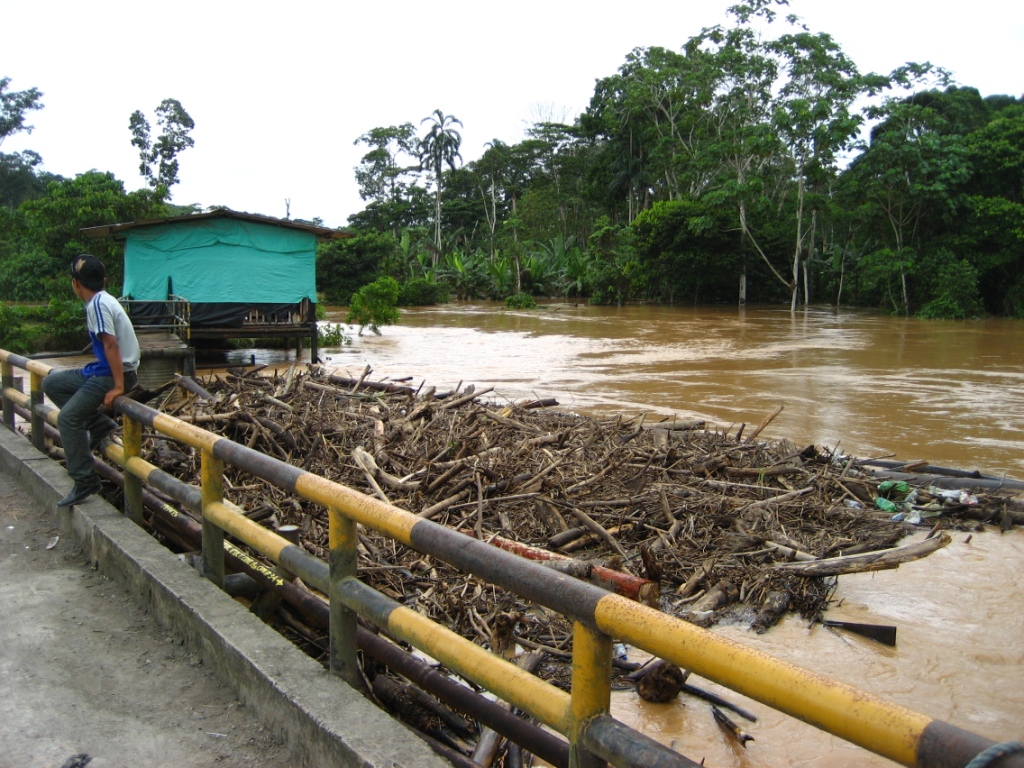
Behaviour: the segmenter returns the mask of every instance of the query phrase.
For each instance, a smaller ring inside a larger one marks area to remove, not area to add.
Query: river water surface
[[[750,430],[779,405],[785,406],[765,434],[836,448],[861,456],[894,455],[902,459],[925,459],[935,464],[1024,477],[1024,322],[997,318],[963,322],[905,319],[849,310],[813,309],[795,314],[779,309],[636,307],[613,308],[555,304],[528,311],[508,311],[496,304],[456,304],[403,311],[399,325],[384,328],[381,336],[352,334],[353,345],[325,352],[331,365],[358,376],[367,363],[374,368],[374,378],[412,376],[440,389],[462,382],[493,386],[498,396],[513,400],[529,397],[556,397],[564,408],[584,413],[675,414],[703,416],[724,428],[747,423]]]
[[[1024,322],[996,319],[966,322],[919,321],[844,310],[814,309],[794,314],[778,309],[546,306],[530,311],[509,311],[491,304],[456,304],[404,311],[399,324],[375,335],[354,336],[352,346],[322,350],[330,368],[355,378],[370,364],[373,379],[412,377],[442,390],[460,383],[494,387],[498,399],[555,397],[563,408],[589,414],[697,415],[733,432],[743,423],[751,429],[781,404],[785,408],[764,434],[834,448],[860,456],[891,456],[1024,479]],[[1024,616],[1019,604],[1024,587],[1024,530],[953,533],[953,544],[929,557],[891,571],[842,577],[829,618],[897,625],[898,645],[894,648],[791,618],[761,637],[740,626],[718,626],[715,631],[914,709],[999,741],[1024,737]],[[882,766],[889,762],[696,677],[692,681],[734,699],[760,716],[753,725],[736,718],[755,739],[743,750],[717,729],[706,704],[694,699],[659,705],[645,704],[632,693],[614,694],[613,714],[708,766]],[[339,322],[345,315],[335,310],[328,317]]]

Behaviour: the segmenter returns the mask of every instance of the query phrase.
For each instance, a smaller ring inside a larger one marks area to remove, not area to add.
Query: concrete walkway
[[[69,510],[56,510],[55,503],[72,485],[62,467],[34,450],[25,438],[0,427],[0,768],[60,768],[76,755],[89,755],[88,768],[211,766],[281,768],[352,766],[399,768],[440,768],[446,764],[408,731],[309,658],[170,553],[103,500],[95,497]]]
[[[287,750],[198,658],[148,617],[122,586],[93,569],[80,548],[6,471],[0,474],[0,767],[5,768],[60,768],[72,755],[91,755],[90,768],[112,768],[116,766],[207,766],[281,768],[300,765]]]

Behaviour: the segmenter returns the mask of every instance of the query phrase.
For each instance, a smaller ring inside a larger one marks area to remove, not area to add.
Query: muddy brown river
[[[891,456],[1024,479],[1024,322],[1000,319],[963,322],[921,321],[846,310],[814,309],[792,315],[784,309],[546,306],[530,311],[507,311],[497,304],[474,303],[403,311],[400,323],[375,335],[355,336],[351,346],[322,350],[329,366],[356,378],[370,364],[374,379],[407,377],[444,389],[460,383],[495,387],[494,397],[510,400],[554,396],[563,408],[589,414],[699,415],[724,429],[752,428],[781,404],[785,408],[764,434],[828,447],[859,456]],[[718,626],[715,631],[935,717],[999,741],[1024,738],[1024,614],[1019,605],[1024,589],[1024,531],[953,532],[953,544],[929,557],[891,571],[842,577],[828,618],[897,625],[896,648],[791,618],[761,637],[740,626]],[[707,766],[879,766],[891,763],[703,680],[695,680],[756,712],[758,723],[740,721],[755,740],[742,749],[717,728],[707,705],[693,698],[660,705],[644,704],[631,692],[614,694],[613,714]],[[273,362],[287,353],[259,352],[259,360]],[[333,311],[328,318],[340,322],[344,313]]]

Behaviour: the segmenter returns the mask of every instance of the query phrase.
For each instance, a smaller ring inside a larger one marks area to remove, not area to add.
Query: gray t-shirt
[[[138,340],[130,319],[118,300],[105,291],[98,291],[87,303],[85,307],[88,332],[97,361],[86,365],[82,370],[84,376],[110,376],[112,373],[100,334],[106,333],[114,336],[118,342],[124,370],[132,371],[137,369],[141,354]]]

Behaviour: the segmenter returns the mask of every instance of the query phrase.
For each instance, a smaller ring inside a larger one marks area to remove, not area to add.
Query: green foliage
[[[356,140],[355,145],[364,144],[369,148],[356,169],[356,179],[363,200],[371,201],[375,216],[379,219],[379,228],[389,232],[397,238],[403,228],[409,226],[408,213],[416,190],[426,193],[421,187],[415,187],[412,172],[419,169],[415,129],[410,122],[395,126],[374,128]]]
[[[448,303],[450,299],[450,294],[446,286],[428,280],[424,278],[415,278],[406,282],[401,283],[397,302],[399,306],[423,306]]]
[[[42,157],[29,149],[20,153],[0,154],[0,205],[13,211],[25,201],[38,197],[44,193],[47,185],[51,181],[60,180],[60,177],[39,170],[42,164]]]
[[[360,287],[368,284],[381,275],[389,272],[400,255],[399,244],[393,236],[385,232],[367,231],[350,238],[330,241],[319,245],[316,258],[317,290],[323,294],[327,303],[344,306],[350,303],[353,295]]]
[[[42,301],[52,296],[73,296],[67,271],[62,275],[44,269],[51,264],[49,257],[40,247],[28,246],[24,251],[12,253],[5,258],[0,255],[0,296],[12,301]]]
[[[457,250],[448,253],[439,264],[437,273],[438,281],[442,283],[459,299],[474,299],[485,295],[487,288],[487,268],[488,260],[487,255],[479,249],[474,252],[464,254]]]
[[[13,92],[8,90],[11,79],[7,77],[0,77],[0,145],[7,137],[23,131],[31,133],[33,127],[25,123],[28,112],[38,110],[44,106],[41,102],[42,94],[37,88],[31,88],[23,91]]]
[[[391,325],[399,320],[397,305],[399,294],[399,286],[396,280],[388,276],[384,276],[358,290],[352,297],[346,322],[360,325],[359,336],[366,327],[379,336],[381,325]]]
[[[150,123],[139,109],[130,115],[129,128],[132,134],[132,145],[138,148],[140,155],[139,171],[153,189],[163,188],[168,189],[178,182],[179,165],[177,157],[183,150],[194,146],[194,140],[188,134],[196,126],[193,120],[177,99],[164,99],[156,109],[157,125],[163,130],[158,138],[152,140]]]
[[[332,323],[320,322],[317,327],[318,342],[320,347],[339,347],[352,344],[352,339],[344,333],[345,326],[340,323]]]
[[[634,231],[630,227],[611,224],[606,218],[598,222],[598,228],[590,238],[592,256],[590,280],[593,288],[590,304],[623,304],[634,296],[635,292],[646,288],[647,283],[637,256]]]
[[[88,343],[88,339],[82,302],[76,299],[50,299],[45,311],[42,332],[47,340],[47,345],[57,349],[79,349]]]
[[[523,292],[507,296],[504,301],[506,307],[510,309],[529,309],[536,308],[537,304],[532,294]]]
[[[740,269],[737,241],[734,233],[730,233],[726,216],[703,201],[661,201],[640,214],[633,222],[639,256],[651,278],[650,285],[651,298],[670,302],[684,298],[716,302],[734,298],[737,275]]]
[[[930,299],[920,310],[918,317],[933,319],[963,319],[977,317],[983,313],[978,287],[978,271],[965,260],[955,258],[949,251],[941,250],[933,256],[930,272],[933,276],[929,289]]]
[[[795,17],[778,14],[786,0],[749,0],[728,8],[727,22],[704,29],[677,49],[636,48],[614,74],[598,79],[587,111],[573,121],[538,120],[519,144],[490,140],[480,158],[458,168],[459,121],[438,111],[421,122],[429,130],[416,147],[420,168],[410,163],[411,124],[374,129],[357,141],[369,149],[356,173],[369,206],[349,220],[366,227],[421,236],[404,238],[399,267],[383,273],[446,284],[457,297],[502,299],[512,294],[587,296],[597,304],[649,300],[734,301],[739,275],[745,276],[749,300],[762,302],[831,300],[890,307],[896,312],[967,316],[977,311],[1017,314],[1024,268],[1024,101],[1008,96],[982,97],[974,88],[949,86],[949,73],[928,64],[908,63],[887,74],[863,73],[830,34],[811,30]],[[959,276],[975,286],[967,296],[942,288]],[[869,144],[858,134],[870,120],[874,125]]]
[[[1024,275],[1011,285],[1005,296],[1004,312],[1009,316],[1024,320]]]
[[[28,354],[31,350],[31,344],[29,335],[24,324],[24,314],[19,308],[0,302],[0,348],[19,354]]]
[[[119,285],[123,279],[123,245],[111,239],[86,240],[79,232],[83,228],[126,221],[159,218],[164,212],[162,191],[143,190],[126,193],[123,184],[110,173],[90,171],[74,178],[51,182],[44,196],[25,202],[20,208],[23,243],[19,250],[24,254],[45,253],[46,259],[37,265],[40,279],[66,277],[72,257],[84,251],[94,254],[103,261],[107,269],[108,282]]]

